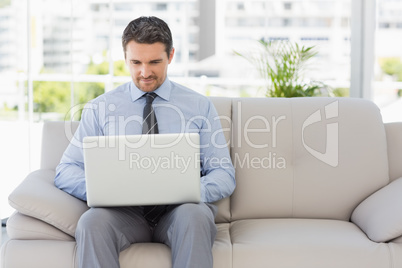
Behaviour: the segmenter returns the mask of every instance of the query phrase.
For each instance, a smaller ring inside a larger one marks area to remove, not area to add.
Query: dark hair
[[[162,20],[156,17],[150,16],[152,17],[140,17],[130,22],[125,29],[122,36],[122,44],[125,57],[126,55],[126,46],[130,41],[134,41],[141,44],[153,44],[159,42],[163,43],[165,46],[165,50],[168,56],[168,58],[173,47],[173,44],[171,32],[167,24]]]

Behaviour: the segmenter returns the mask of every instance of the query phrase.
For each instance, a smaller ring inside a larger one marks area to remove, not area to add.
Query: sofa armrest
[[[372,241],[379,242],[386,242],[402,235],[402,177],[395,180],[371,195],[358,205],[352,214],[351,221],[361,228]]]
[[[74,237],[77,223],[82,214],[88,209],[86,203],[60,190],[54,186],[54,181],[55,171],[48,169],[40,169],[29,174],[24,180],[9,196],[9,204],[19,212],[28,216],[34,217],[47,223]]]

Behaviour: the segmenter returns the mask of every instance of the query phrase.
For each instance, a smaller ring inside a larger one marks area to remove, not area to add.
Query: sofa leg
[[[2,227],[6,227],[6,225],[8,218],[3,219],[1,220],[2,224]]]

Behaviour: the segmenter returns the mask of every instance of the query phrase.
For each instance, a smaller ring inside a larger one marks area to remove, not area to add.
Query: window
[[[157,3],[155,7],[155,10],[159,11],[163,11],[167,10],[167,4],[165,3]]]
[[[240,78],[238,77],[259,78],[257,71],[247,62],[233,56],[233,50],[240,52],[246,52],[258,47],[257,40],[288,40],[306,46],[315,46],[318,51],[318,55],[311,64],[308,77],[314,80],[324,81],[328,84],[338,93],[343,96],[348,94],[350,83],[350,36],[351,0],[331,1],[324,0],[320,1],[311,0],[297,1],[284,1],[270,1],[249,13],[245,12],[234,12],[230,9],[217,9],[218,16],[224,22],[219,30],[217,44],[217,57],[228,59],[224,61],[218,61],[211,65],[221,77]],[[250,86],[249,93],[244,88],[242,93],[237,93],[245,96],[254,96],[254,88]],[[261,1],[244,1],[248,6]],[[234,1],[226,0],[226,6],[230,8]],[[321,72],[324,68],[327,72]]]
[[[245,4],[241,2],[237,3],[237,10],[245,10]]]
[[[402,35],[402,30],[400,21],[400,17],[402,13],[402,2],[397,0],[378,0],[377,4],[378,6],[378,25],[376,35],[375,48],[373,100],[382,108],[383,121],[400,121],[402,102],[402,42],[401,38],[394,38]]]

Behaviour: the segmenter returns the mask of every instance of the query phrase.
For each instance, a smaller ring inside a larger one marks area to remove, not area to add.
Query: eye
[[[156,60],[154,61],[149,62],[154,65],[161,63],[161,60]]]
[[[130,62],[134,65],[137,65],[141,63],[139,62],[141,61],[133,60]]]

